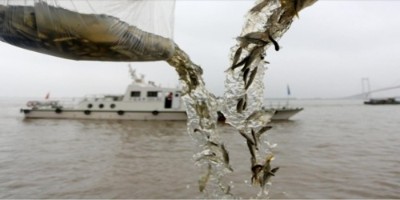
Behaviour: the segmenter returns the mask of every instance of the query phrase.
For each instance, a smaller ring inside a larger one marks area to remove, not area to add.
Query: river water
[[[186,132],[186,122],[117,121],[63,120],[24,120],[18,109],[29,99],[0,98],[0,198],[93,198],[97,199],[104,198],[134,199],[141,198],[185,199],[204,198],[198,191],[197,181],[200,174],[192,159],[194,143]],[[272,181],[270,198],[316,198],[321,199],[400,198],[400,106],[373,106],[363,105],[361,101],[327,100],[291,100],[291,105],[303,106],[304,110],[287,122],[271,122],[272,128],[265,137],[271,142],[278,144],[274,151],[276,158],[272,165],[281,167]],[[231,191],[235,195],[242,198],[255,198],[259,190],[257,186],[250,186],[249,153],[243,138],[231,126],[219,124],[219,131],[231,156],[231,165],[235,171],[226,177],[234,186]]]

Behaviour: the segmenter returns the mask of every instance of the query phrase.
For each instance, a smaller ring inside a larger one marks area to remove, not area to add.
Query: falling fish
[[[248,146],[251,157],[252,165],[256,162],[256,156],[255,151],[254,144],[251,140],[247,139],[246,142],[247,146]]]
[[[198,115],[202,117],[209,118],[210,114],[209,113],[208,107],[205,101],[200,101],[195,105],[195,109]]]
[[[254,145],[254,143],[250,137],[244,132],[240,130],[239,132],[246,140],[248,142],[253,145]]]
[[[244,96],[240,98],[237,104],[237,107],[236,108],[238,113],[242,113],[242,111],[246,109],[247,101],[247,95],[244,95]]]
[[[260,58],[264,50],[263,46],[255,46],[251,51],[249,55],[244,58],[243,59],[243,60],[237,63],[231,67],[231,70],[233,70],[238,67],[244,65],[243,69],[241,70],[244,70],[252,64],[255,59]]]
[[[259,164],[255,165],[251,168],[252,172],[251,183],[253,184],[260,183],[259,176],[260,172],[262,172],[263,166]]]
[[[261,186],[264,187],[267,182],[268,184],[268,182],[271,177],[271,176],[275,176],[274,172],[275,172],[280,168],[278,167],[271,169],[271,161],[274,160],[274,156],[271,154],[267,156],[263,169],[263,178],[261,182]]]
[[[258,67],[256,67],[251,73],[248,81],[245,86],[245,90],[247,90],[249,88],[253,81],[256,75]]]
[[[256,135],[255,131],[252,129],[251,128],[251,133],[253,138],[255,149],[258,150],[259,139]]]
[[[236,65],[241,55],[242,51],[242,47],[239,47],[235,53],[233,59],[232,63],[232,67],[231,68]]]
[[[220,145],[221,149],[223,158],[225,166],[231,171],[233,171],[233,170],[229,163],[230,159],[229,158],[229,154],[224,145],[225,144],[222,144]]]
[[[269,34],[266,32],[252,32],[237,38],[237,40],[241,42],[241,47],[245,47],[249,44],[254,44],[259,46],[263,46],[267,45],[270,41]]]
[[[205,174],[199,178],[199,182],[198,180],[199,186],[199,191],[202,192],[203,192],[205,188],[211,174],[211,166],[212,165],[208,164],[208,168]]]
[[[248,122],[253,121],[259,118],[265,114],[264,112],[259,110],[260,111],[255,111],[250,115],[246,118],[247,123]]]
[[[250,68],[249,67],[247,68],[243,71],[243,76],[245,86],[246,85],[248,73],[250,72]]]
[[[273,44],[276,51],[279,51],[280,48],[278,43],[269,33],[268,36],[270,40]]]
[[[257,135],[259,137],[261,135],[265,132],[271,129],[273,127],[268,125],[263,127],[257,132],[256,136]]]

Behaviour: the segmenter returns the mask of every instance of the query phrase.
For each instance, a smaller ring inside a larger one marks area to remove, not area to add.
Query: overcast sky
[[[278,52],[268,49],[266,58],[270,63],[265,77],[266,97],[286,97],[286,85],[290,85],[292,96],[299,98],[330,98],[346,96],[361,92],[361,78],[369,77],[372,89],[400,84],[400,1],[348,1],[320,0],[312,6],[303,10],[287,32],[279,42],[282,49]],[[0,96],[23,97],[44,97],[48,91],[52,97],[78,97],[88,94],[109,93],[116,94],[123,93],[130,80],[126,63],[74,61],[53,57],[18,48],[1,42],[0,47]],[[217,95],[222,95],[224,90],[225,71],[228,67],[230,48],[236,43],[235,39],[241,32],[245,13],[254,5],[254,1],[242,0],[201,1],[189,0],[177,0],[174,38],[177,44],[189,54],[194,62],[202,66],[207,88]],[[174,87],[180,82],[173,68],[164,62],[149,62],[147,63],[131,63],[138,73],[145,74],[147,79],[166,86]],[[400,88],[383,94],[400,96]]]

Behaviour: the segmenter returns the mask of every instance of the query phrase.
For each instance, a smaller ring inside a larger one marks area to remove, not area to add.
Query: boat
[[[267,112],[272,112],[274,113],[271,119],[273,121],[281,121],[290,120],[290,118],[298,113],[304,109],[301,107],[288,107],[282,106],[284,107],[270,108],[262,108]]]
[[[96,119],[119,120],[187,120],[187,116],[183,101],[181,99],[181,90],[178,88],[169,88],[158,86],[152,81],[146,82],[143,74],[139,77],[136,72],[129,67],[130,74],[132,79],[132,83],[128,85],[123,95],[93,95],[80,98],[72,103],[68,103],[56,100],[32,101],[27,102],[26,106],[20,110],[25,118],[60,119]]]
[[[298,113],[304,109],[300,107],[292,108],[294,107],[283,107],[271,108],[267,108],[263,107],[262,109],[267,113],[270,113],[272,116],[271,121],[286,121],[290,120],[290,118]],[[218,112],[218,121],[222,121],[222,122],[226,120],[225,116],[220,112]]]
[[[400,104],[400,101],[395,98],[372,98],[367,101],[364,101],[364,104],[371,105],[391,105]]]
[[[269,108],[263,107],[263,111],[264,110],[267,112],[274,112],[274,113],[271,119],[273,121],[285,121],[290,120],[290,118],[303,110],[303,108],[301,107],[293,107],[289,105],[289,101],[291,96],[291,91],[289,85],[287,85],[287,94],[286,105],[282,106],[278,106],[276,107],[270,106]]]
[[[132,80],[132,84],[128,85],[123,95],[115,95],[111,94],[101,95],[92,95],[70,101],[54,100],[49,100],[49,94],[47,94],[45,100],[40,101],[36,100],[27,102],[26,106],[20,110],[26,119],[94,119],[117,120],[187,120],[187,116],[184,104],[181,98],[182,93],[179,88],[168,88],[156,86],[155,82],[151,81],[146,82],[144,75],[138,76],[135,71],[129,65],[129,70]],[[289,118],[304,109],[302,108],[279,107],[275,108],[263,108],[264,112],[273,113],[272,120],[289,120]],[[217,112],[219,121],[224,122],[225,118],[221,112]]]

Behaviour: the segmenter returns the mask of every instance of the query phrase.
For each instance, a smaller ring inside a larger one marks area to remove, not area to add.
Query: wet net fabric
[[[150,1],[142,0],[114,0],[110,1],[98,0],[4,0],[0,2],[0,40],[13,45],[30,50],[59,57],[76,60],[115,61],[151,61],[166,60],[174,54],[173,29],[175,0],[154,0]]]

